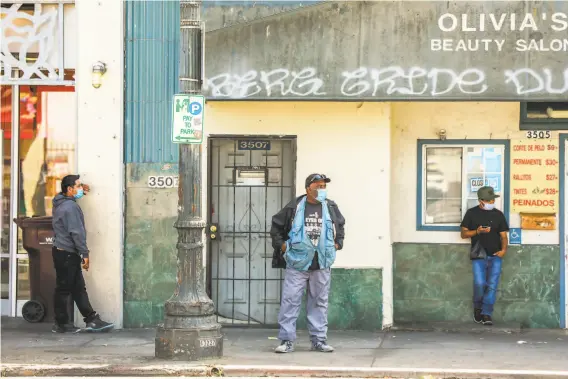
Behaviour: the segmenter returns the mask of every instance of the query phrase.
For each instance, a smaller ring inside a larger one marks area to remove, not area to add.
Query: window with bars
[[[492,144],[419,143],[419,152],[421,159],[419,170],[418,222],[417,226],[419,230],[449,230],[458,229],[462,219],[468,209],[478,204],[477,190],[483,186],[492,186],[501,197],[496,200],[496,207],[504,211],[505,204],[505,158],[506,148],[505,144],[491,143]]]

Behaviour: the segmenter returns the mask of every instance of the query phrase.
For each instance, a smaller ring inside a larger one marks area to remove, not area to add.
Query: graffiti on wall
[[[535,69],[525,68],[503,70],[500,83],[491,83],[483,69],[469,68],[461,71],[445,68],[434,68],[390,66],[383,68],[371,68],[363,67],[342,72],[340,77],[324,79],[325,75],[321,75],[314,67],[307,67],[300,70],[292,70],[281,68],[268,71],[251,70],[241,75],[225,73],[206,79],[206,89],[213,98],[244,99],[254,97],[325,97],[338,92],[328,90],[337,86],[342,97],[386,97],[390,96],[439,97],[455,95],[472,97],[490,92],[492,85],[505,86],[508,92],[518,95],[538,94],[547,95],[568,95],[568,67],[562,72],[554,72],[550,68]]]
[[[210,99],[373,99],[381,101],[419,99],[429,100],[448,99],[497,99],[510,101],[545,100],[568,101],[568,65],[565,58],[568,48],[568,1],[553,5],[549,2],[516,1],[500,2],[483,1],[471,2],[426,2],[408,0],[401,7],[399,2],[324,2],[320,5],[277,17],[258,20],[254,27],[245,25],[208,34],[206,43],[211,47],[205,55],[208,78],[204,87]]]

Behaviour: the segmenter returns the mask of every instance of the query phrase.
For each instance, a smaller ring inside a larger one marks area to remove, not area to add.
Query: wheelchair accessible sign
[[[173,96],[173,108],[172,119],[173,123],[172,132],[172,142],[186,144],[201,144],[203,141],[203,136],[204,106],[205,100],[204,96],[196,95],[191,95],[179,94]]]
[[[509,243],[512,245],[518,245],[522,244],[522,229],[520,228],[510,228],[509,235]]]

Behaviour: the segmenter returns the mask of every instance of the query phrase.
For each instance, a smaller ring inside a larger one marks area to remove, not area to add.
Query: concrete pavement
[[[34,375],[39,376],[69,375],[78,376],[270,376],[354,377],[416,377],[428,375],[435,377],[568,377],[568,330],[532,330],[520,332],[504,329],[466,329],[460,332],[429,331],[425,332],[400,330],[374,333],[369,332],[329,331],[329,342],[336,348],[336,352],[329,354],[310,352],[308,336],[305,331],[300,331],[295,353],[278,355],[271,352],[278,343],[276,330],[225,328],[224,355],[221,359],[191,363],[162,361],[154,358],[154,329],[122,330],[106,334],[90,334],[64,335],[50,333],[50,324],[28,324],[21,320],[2,318],[2,374],[10,376]]]

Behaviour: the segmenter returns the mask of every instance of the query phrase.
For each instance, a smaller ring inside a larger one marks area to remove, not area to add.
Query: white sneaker
[[[334,348],[323,341],[319,341],[321,342],[313,343],[312,344],[311,350],[320,352],[329,353],[334,351]]]
[[[294,346],[293,342],[289,341],[282,341],[281,345],[280,345],[275,349],[275,353],[289,353],[294,351]]]

